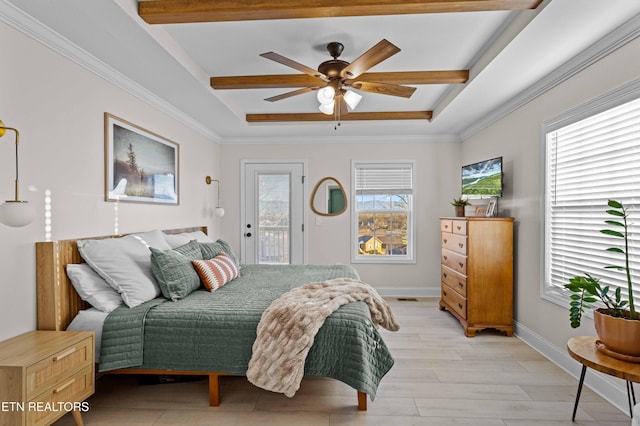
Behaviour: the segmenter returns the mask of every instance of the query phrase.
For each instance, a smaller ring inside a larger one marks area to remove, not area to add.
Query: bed
[[[131,308],[118,307],[105,318],[98,371],[111,374],[201,375],[209,378],[209,402],[212,407],[220,405],[219,376],[244,375],[251,355],[252,345],[256,338],[256,327],[265,308],[286,291],[305,283],[341,277],[358,278],[354,269],[345,265],[242,265],[241,276],[213,293],[199,289],[174,302],[160,297]],[[393,359],[380,335],[372,324],[368,306],[362,302],[346,303],[329,316],[317,335],[304,364],[304,376],[330,377],[344,382],[357,390],[357,410],[367,410],[367,395],[373,400],[380,381],[393,365]],[[91,306],[82,300],[72,285],[66,272],[67,265],[84,263],[78,248],[78,241],[114,238],[120,235],[36,243],[38,316],[38,330],[65,330],[80,311],[86,312]],[[170,236],[200,231],[206,234],[205,226],[163,231]],[[175,326],[173,331],[167,329],[167,323]],[[143,322],[145,330],[138,328]],[[137,316],[142,320],[132,321]],[[143,339],[132,338],[144,335]]]

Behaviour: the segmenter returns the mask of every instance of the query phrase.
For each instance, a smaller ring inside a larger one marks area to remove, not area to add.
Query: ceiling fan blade
[[[416,89],[417,88],[385,83],[377,83],[371,82],[358,81],[348,84],[355,89],[367,92],[400,97],[410,98]]]
[[[275,96],[264,99],[266,101],[272,102],[277,101],[291,97],[310,92],[316,90],[317,90],[321,87],[307,87],[300,89]]]
[[[278,54],[274,52],[268,52],[266,53],[260,54],[260,56],[274,61],[297,70],[314,77],[322,79],[326,81],[327,77],[323,74],[318,71],[304,65],[295,61]]]
[[[280,75],[229,76],[211,77],[210,82],[211,87],[217,90],[242,89],[267,88],[293,88],[317,86],[318,82],[314,77],[304,74],[282,74]],[[360,75],[357,81],[366,81],[396,84],[422,84],[463,84],[469,79],[469,70],[445,70],[443,71],[416,71],[394,72],[368,72]]]
[[[341,75],[347,78],[354,78],[360,75],[379,63],[387,59],[402,50],[385,39],[383,39],[355,60],[352,63],[342,70]]]

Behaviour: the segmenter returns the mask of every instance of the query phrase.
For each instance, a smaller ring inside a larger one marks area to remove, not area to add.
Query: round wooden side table
[[[574,421],[587,367],[591,368],[597,371],[623,379],[626,381],[628,399],[631,417],[633,416],[632,409],[636,402],[634,390],[633,386],[633,382],[640,382],[640,363],[631,362],[618,359],[608,355],[596,348],[596,341],[599,339],[595,336],[578,336],[570,338],[567,344],[568,353],[573,358],[582,364],[582,369],[572,417],[572,421]]]

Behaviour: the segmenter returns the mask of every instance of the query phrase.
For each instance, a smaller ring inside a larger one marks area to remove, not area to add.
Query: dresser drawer
[[[441,232],[449,232],[451,233],[453,228],[452,226],[452,222],[454,222],[450,219],[441,219]]]
[[[445,303],[454,311],[460,315],[463,319],[467,319],[467,308],[466,299],[454,290],[444,283],[442,286],[442,298]]]
[[[65,376],[69,376],[74,372],[86,366],[91,366],[93,362],[93,338],[87,338],[67,347],[40,361],[28,367],[26,371],[26,399],[30,400],[43,391],[59,383]]]
[[[452,288],[457,292],[464,297],[468,296],[467,295],[467,277],[445,266],[441,266],[441,282],[447,285]]]
[[[29,402],[30,409],[27,412],[27,424],[32,425],[46,425],[50,424],[51,420],[58,418],[61,412],[70,411],[75,408],[81,408],[80,403],[92,394],[94,389],[94,375],[93,366],[89,365],[81,370],[52,387]]]
[[[443,232],[441,235],[441,246],[448,249],[464,255],[468,254],[467,253],[467,237],[464,235],[455,234]]]
[[[452,231],[454,234],[467,235],[467,221],[465,220],[452,220]]]
[[[461,254],[451,251],[447,249],[442,249],[441,260],[441,264],[446,266],[464,275],[467,275],[467,257]]]

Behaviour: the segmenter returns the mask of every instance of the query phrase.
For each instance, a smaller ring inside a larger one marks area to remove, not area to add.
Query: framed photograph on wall
[[[105,201],[134,202],[175,205],[179,205],[179,145],[169,140],[106,112],[104,116],[105,152]]]

